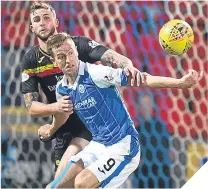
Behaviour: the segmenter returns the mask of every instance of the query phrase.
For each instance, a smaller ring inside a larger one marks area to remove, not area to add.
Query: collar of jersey
[[[68,85],[67,82],[67,78],[64,74],[63,79],[62,85],[63,87],[66,86],[73,89],[76,89],[79,79],[81,75],[84,75],[84,72],[86,64],[80,60],[79,61],[79,68],[78,75],[73,86]]]
[[[39,47],[39,49],[41,52],[41,53],[50,58],[52,57],[50,55],[44,51]]]

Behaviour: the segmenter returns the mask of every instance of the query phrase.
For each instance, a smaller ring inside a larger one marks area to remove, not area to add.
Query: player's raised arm
[[[130,76],[131,74],[131,86],[134,86],[135,81],[137,82],[137,86],[139,86],[142,81],[140,79],[140,74],[141,74],[139,70],[133,66],[133,65],[132,61],[128,58],[118,53],[111,49],[109,49],[102,55],[101,60],[107,62],[111,66],[115,64],[116,65],[120,68],[124,69],[125,72],[127,76]]]
[[[138,80],[144,79],[144,83],[140,83],[140,87],[161,88],[190,88],[200,80],[202,76],[202,71],[199,75],[195,70],[189,70],[187,74],[181,78],[179,79],[173,78],[171,77],[153,76],[147,73],[141,73],[140,77],[142,77]],[[126,76],[126,73],[121,69],[116,69],[105,66],[99,65],[88,65],[88,69],[96,85],[100,87],[119,86],[132,86],[131,83],[132,75]],[[136,81],[135,80],[134,87],[138,86]]]
[[[157,76],[153,76],[147,73],[143,73],[144,81],[145,82],[140,85],[142,87],[159,88],[189,88],[196,84],[202,77],[203,76],[203,72],[200,73],[200,74],[194,70],[189,70],[187,74],[181,78],[179,79],[168,77]]]
[[[75,46],[78,43],[81,45],[77,46],[77,47],[79,54],[79,58],[81,58],[87,62],[93,63],[97,61],[101,61],[107,63],[111,67],[115,66],[124,69],[126,75],[132,75],[131,83],[132,87],[134,83],[137,78],[140,78],[137,76],[141,74],[140,73],[139,70],[134,67],[132,61],[128,58],[105,46],[93,40],[86,37],[74,37]],[[137,85],[139,85],[140,81],[138,81]]]

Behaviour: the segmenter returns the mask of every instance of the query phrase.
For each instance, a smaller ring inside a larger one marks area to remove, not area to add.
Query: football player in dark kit
[[[52,6],[47,3],[39,2],[34,2],[30,8],[30,15],[31,23],[30,28],[33,33],[37,36],[39,45],[34,47],[28,52],[25,55],[21,64],[22,74],[22,91],[27,109],[28,109],[29,115],[37,117],[46,117],[63,112],[73,112],[73,105],[67,96],[63,97],[56,103],[55,91],[56,85],[59,80],[62,79],[63,73],[53,62],[47,51],[46,44],[47,39],[52,35],[57,33],[56,29],[59,23],[55,11]],[[76,154],[84,148],[88,144],[91,139],[91,135],[76,114],[73,113],[63,126],[55,133],[56,142],[54,150],[55,151],[56,173],[55,177],[57,177],[67,164],[70,157]],[[86,37],[77,36],[72,38],[78,50],[80,60],[91,63],[97,61],[101,61],[109,63],[109,65],[115,65],[124,69],[127,75],[132,74],[132,79],[131,81],[132,87],[137,77],[138,86],[140,84],[141,74],[132,64],[131,60],[124,56]],[[39,90],[38,85],[39,83],[48,100],[49,104],[38,102]],[[51,125],[45,125],[46,130]],[[50,141],[52,138],[48,138]]]

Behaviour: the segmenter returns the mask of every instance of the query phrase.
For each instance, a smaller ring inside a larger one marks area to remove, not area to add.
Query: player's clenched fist
[[[38,129],[38,134],[42,140],[43,139],[50,137],[53,133],[53,129],[52,125],[48,124],[46,124],[42,126]]]
[[[62,97],[58,100],[59,101],[55,103],[56,107],[57,113],[65,112],[69,112],[71,114],[73,111],[73,105],[71,99],[70,101],[68,96],[64,96]]]
[[[193,70],[188,70],[188,74],[187,74],[180,79],[181,81],[181,88],[189,88],[193,86],[195,84],[202,78],[203,74],[203,72],[200,72],[200,75],[197,71]]]

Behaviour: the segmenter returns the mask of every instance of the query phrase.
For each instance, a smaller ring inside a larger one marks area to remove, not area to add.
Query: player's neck
[[[47,53],[47,46],[46,41],[44,41],[39,38],[38,39],[39,47],[45,52]],[[53,35],[58,33],[56,29]]]
[[[67,75],[66,74],[67,80],[67,84],[71,86],[73,86],[78,76],[80,64],[79,60],[77,59],[78,62],[77,63],[78,65],[77,70]]]
[[[78,74],[78,72],[75,72],[67,76],[67,80],[68,82],[67,81],[68,85],[73,86],[77,78]]]
[[[47,47],[46,42],[41,40],[41,39],[38,38],[39,47],[45,52],[47,53]]]

